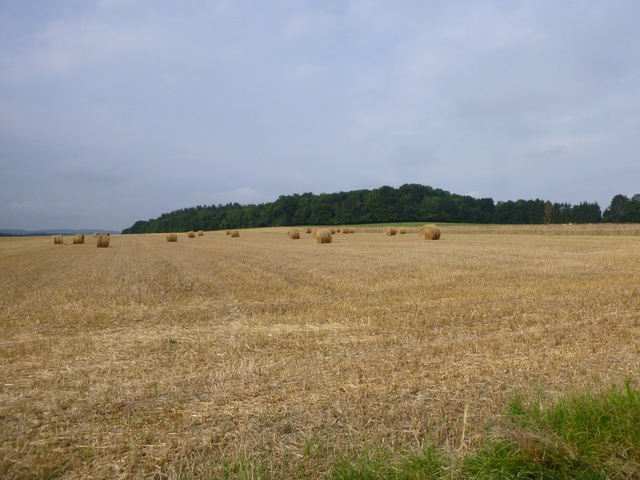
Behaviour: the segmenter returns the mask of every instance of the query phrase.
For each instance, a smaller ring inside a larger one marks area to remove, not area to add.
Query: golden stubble
[[[637,378],[640,367],[640,238],[634,234],[474,232],[443,228],[440,241],[424,241],[411,228],[406,235],[383,236],[378,229],[335,236],[332,244],[316,244],[310,234],[293,243],[283,229],[246,230],[234,240],[220,231],[168,244],[165,235],[113,236],[109,248],[96,250],[95,243],[53,245],[50,238],[0,239],[0,310],[3,334],[0,344],[1,473],[8,478],[39,477],[59,471],[66,478],[141,477],[160,472],[168,477],[216,475],[224,461],[251,459],[284,476],[319,476],[342,455],[362,453],[366,447],[415,448],[429,441],[450,452],[465,452],[480,443],[487,426],[502,412],[514,393],[555,395],[569,388],[598,388]]]

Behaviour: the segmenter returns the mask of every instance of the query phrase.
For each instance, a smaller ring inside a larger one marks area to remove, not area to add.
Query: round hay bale
[[[73,237],[73,244],[84,244],[84,237],[86,237],[82,234],[75,234]]]
[[[287,232],[288,237],[291,239],[300,239],[300,234],[298,230],[299,229],[292,229]]]
[[[226,235],[230,235],[231,234],[231,230],[226,230]]]
[[[195,238],[196,236],[194,232],[193,231],[189,231],[188,233],[187,231],[187,237],[190,238]]]
[[[110,241],[110,235],[98,235],[96,238],[96,243],[98,248],[105,248],[109,247]]]
[[[313,232],[312,231],[311,227],[306,227],[305,230],[305,234],[309,234]]]
[[[396,235],[397,231],[395,227],[385,227],[383,231],[386,236],[392,236]]]
[[[64,243],[63,236],[61,235],[53,235],[52,237],[54,245],[55,244],[62,244]]]
[[[239,231],[235,230],[231,232],[230,235],[232,238],[236,238],[240,236]]]
[[[200,236],[204,236],[204,231],[201,230],[197,232],[197,235]]]
[[[178,235],[174,233],[170,234],[167,234],[166,237],[167,242],[177,242],[178,240]]]
[[[330,228],[329,230],[332,235],[336,233],[336,229],[334,228]]]
[[[428,224],[420,228],[419,233],[422,239],[429,240],[437,240],[441,237],[441,232],[438,226],[432,224]]]
[[[399,227],[398,230],[398,234],[406,234],[407,232],[406,228],[404,227]]]
[[[316,231],[315,238],[317,244],[333,243],[332,242],[332,237],[331,230],[326,228],[322,229],[320,229]]]

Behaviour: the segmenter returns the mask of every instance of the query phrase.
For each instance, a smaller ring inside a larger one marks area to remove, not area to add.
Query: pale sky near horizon
[[[184,0],[3,0],[0,4],[0,229],[93,228],[119,230],[169,211],[197,205],[269,202],[281,195],[346,191],[416,183],[497,201],[538,198],[555,202],[597,202],[604,211],[614,195],[640,193],[640,6],[635,1],[375,0],[328,1]]]

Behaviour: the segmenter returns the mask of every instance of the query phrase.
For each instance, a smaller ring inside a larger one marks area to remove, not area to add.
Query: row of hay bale
[[[351,233],[355,233],[355,228],[351,227],[334,227],[336,228],[327,227],[332,235],[338,233],[348,234]],[[305,227],[305,233],[308,234],[312,234],[314,230],[318,230],[310,227]]]
[[[316,242],[320,244],[327,243],[332,243],[332,236],[338,233],[346,234],[355,233],[355,229],[352,227],[330,228],[317,228],[305,227],[305,233],[312,235]],[[300,234],[298,229],[292,229],[287,232],[288,237],[292,239],[300,239]]]
[[[104,248],[109,247],[110,241],[110,235],[108,232],[103,234],[94,233],[92,237],[96,239],[96,244],[98,248]],[[75,234],[72,238],[72,244],[85,244],[85,235],[81,234]],[[63,235],[53,235],[52,238],[54,244],[64,244],[64,239]]]
[[[197,232],[191,231],[185,233],[188,238],[196,238],[196,234],[199,238],[205,235],[203,230]],[[178,235],[175,233],[171,233],[166,235],[167,242],[178,242]],[[228,230],[226,234],[231,236],[232,238],[239,237],[239,231],[234,231]]]
[[[432,224],[428,224],[421,227],[418,232],[421,238],[427,240],[437,240],[441,237],[441,232],[438,226]],[[394,236],[397,234],[406,234],[407,232],[406,227],[394,227],[388,226],[383,229],[383,233],[387,236]]]
[[[311,233],[317,244],[332,243],[334,234],[342,232],[344,234],[355,233],[354,227],[330,228],[315,228],[305,227],[305,233]],[[419,234],[422,239],[431,240],[438,240],[441,235],[441,230],[435,225],[429,224],[419,228]],[[110,234],[106,233],[102,234],[94,233],[93,236],[96,240],[97,247],[102,248],[109,247],[110,241]],[[383,231],[386,236],[393,236],[397,234],[406,234],[406,227],[384,227]],[[294,228],[287,232],[288,237],[292,239],[300,239],[300,234],[299,230]],[[73,244],[84,244],[84,235],[80,234],[73,235]],[[178,242],[178,234],[172,233],[166,235],[167,242]],[[54,244],[64,244],[64,239],[62,235],[54,235],[53,240]],[[235,230],[227,230],[226,234],[233,238],[239,237],[239,231]],[[197,233],[190,231],[186,233],[188,238],[195,238]],[[197,236],[204,236],[204,231],[198,231]]]
[[[316,243],[332,243],[332,235],[338,233],[342,230],[342,234],[355,233],[355,229],[352,227],[334,228],[321,228],[321,229],[306,227],[305,229],[305,233],[311,233],[316,241]],[[429,224],[419,228],[419,234],[422,239],[433,240],[438,240],[441,235],[441,230],[435,225]],[[387,236],[393,236],[397,234],[403,235],[407,233],[406,227],[394,227],[388,226],[383,229],[383,233]],[[299,230],[294,228],[287,232],[288,237],[292,239],[300,239],[300,234]]]

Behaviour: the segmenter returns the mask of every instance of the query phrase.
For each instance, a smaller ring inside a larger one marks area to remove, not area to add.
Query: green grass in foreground
[[[331,478],[343,480],[370,479],[539,479],[640,479],[640,392],[627,383],[624,388],[613,388],[599,395],[589,393],[573,394],[545,406],[538,400],[526,406],[518,395],[511,401],[506,419],[501,426],[492,428],[484,445],[478,451],[463,458],[447,458],[430,446],[420,452],[401,458],[379,454],[356,459],[345,459],[334,467]]]

